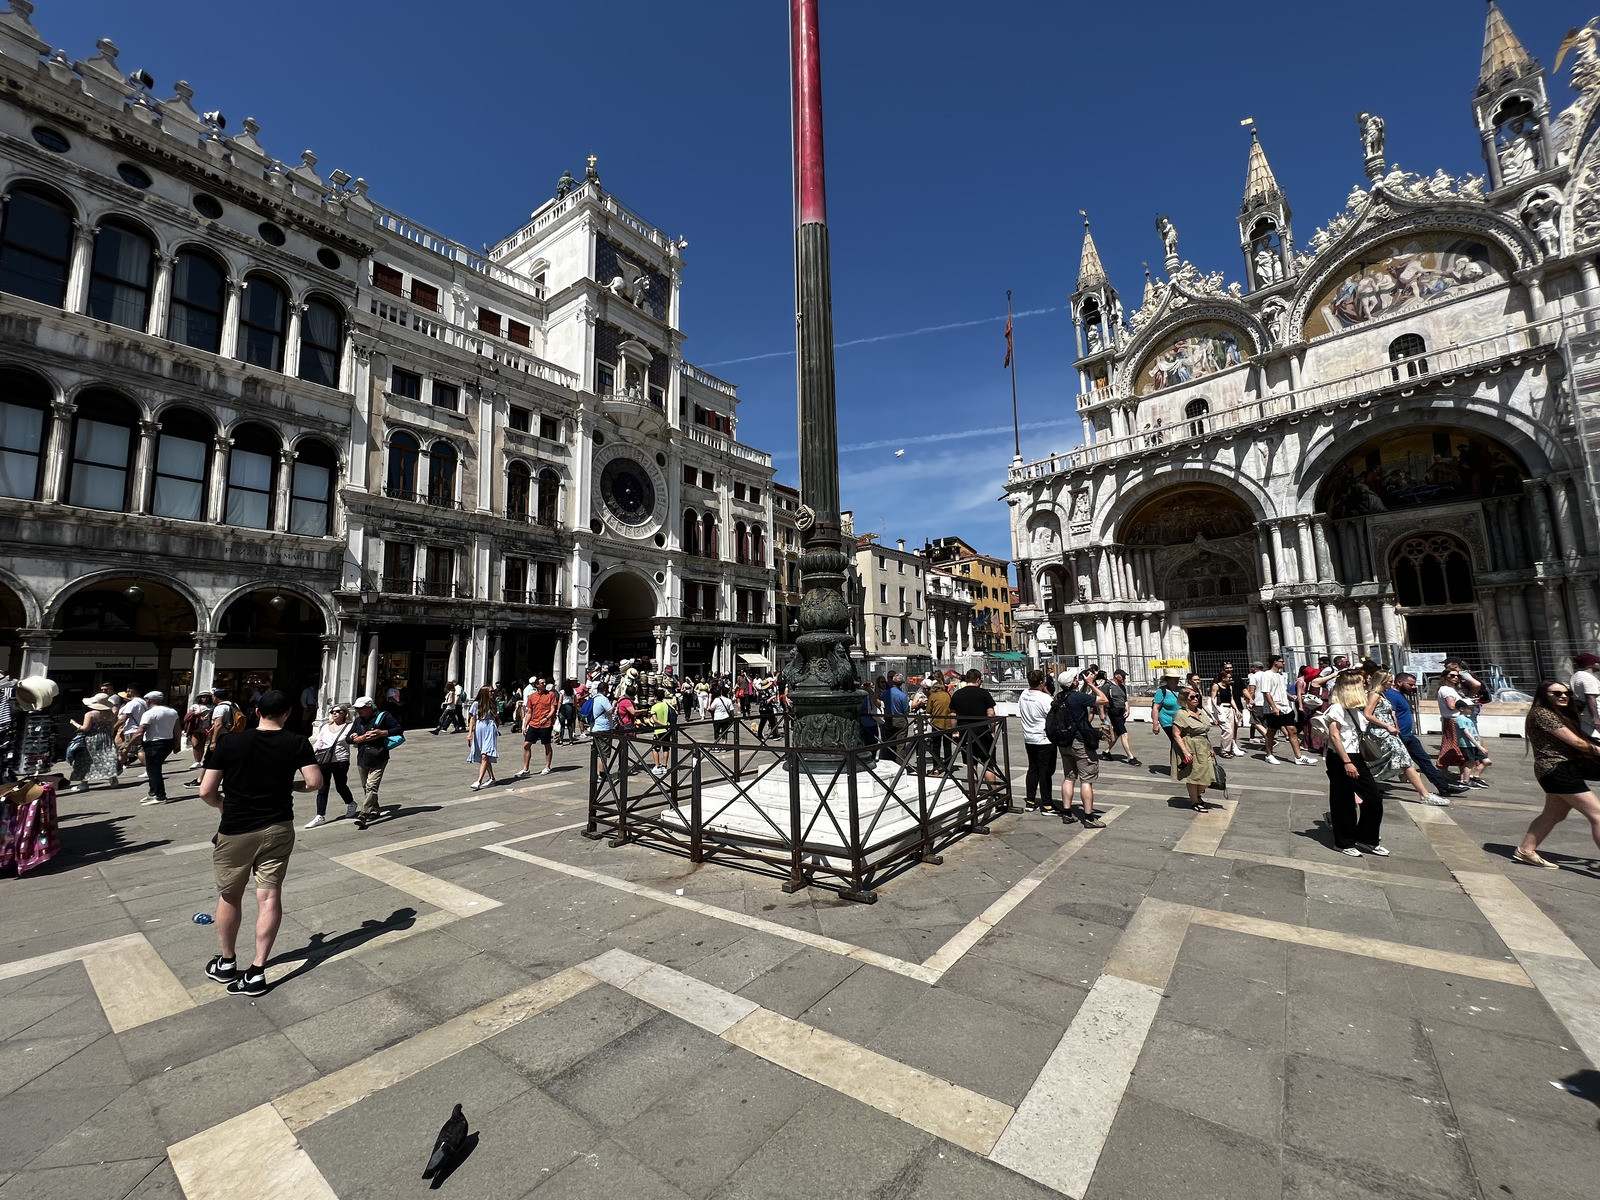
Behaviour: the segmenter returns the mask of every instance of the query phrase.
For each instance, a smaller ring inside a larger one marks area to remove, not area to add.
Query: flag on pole
[[[1012,366],[1013,348],[1013,330],[1012,317],[1008,307],[1008,313],[1005,331],[1006,351],[1003,369],[1008,369]]]

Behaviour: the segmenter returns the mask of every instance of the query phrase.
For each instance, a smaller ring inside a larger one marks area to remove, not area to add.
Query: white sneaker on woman
[[[1390,855],[1390,851],[1385,847],[1381,845],[1372,845],[1358,844],[1359,848],[1369,854],[1381,857]]]
[[[312,819],[302,827],[307,830],[313,829],[327,824],[326,817],[322,814],[315,814]]]
[[[1275,756],[1275,755],[1269,754],[1265,756],[1265,762],[1271,765],[1282,765],[1282,761]]]

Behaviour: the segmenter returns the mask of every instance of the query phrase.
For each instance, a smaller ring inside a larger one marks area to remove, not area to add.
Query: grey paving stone
[[[29,1170],[145,1158],[159,1160],[165,1157],[167,1142],[155,1121],[147,1099],[139,1088],[126,1087],[110,1103],[72,1129],[56,1129],[58,1139],[27,1164]]]
[[[65,1130],[76,1128],[117,1098],[124,1089],[102,1087],[77,1089],[52,1093],[47,1096],[15,1093],[0,1099],[0,1129],[5,1129],[5,1136],[0,1139],[0,1172],[17,1172],[57,1141]]]
[[[18,1173],[4,1183],[5,1200],[121,1200],[163,1160],[161,1156],[149,1158],[65,1166],[39,1170],[31,1169]]]
[[[557,1076],[594,1051],[656,1016],[660,1010],[619,990],[602,984],[524,1021],[484,1043],[484,1047],[533,1082],[542,1083]]]
[[[1317,896],[1307,897],[1305,906],[1306,918],[1304,923],[1310,927],[1393,942],[1404,941],[1403,931],[1396,917],[1387,908],[1330,901]]]
[[[136,1080],[126,1061],[117,1036],[108,1034],[98,1038],[25,1084],[20,1090],[24,1092],[69,1090],[82,1087],[101,1086],[121,1087],[133,1084]]]
[[[283,1034],[274,1032],[145,1079],[140,1085],[158,1125],[169,1144],[184,1139],[208,1127],[282,1095],[318,1076],[317,1070]]]
[[[22,995],[37,996],[65,996],[86,994],[93,991],[81,963],[73,963],[49,970],[0,980],[0,999]],[[12,962],[29,956],[11,953],[8,947],[0,957],[0,961]]]
[[[226,1000],[203,1005],[126,1031],[119,1036],[122,1051],[136,1079],[143,1079],[198,1060],[225,1049],[276,1031],[276,1026],[257,1005],[247,999],[229,996]]]
[[[868,1044],[870,1048],[890,1058],[1014,1106],[1022,1100],[1060,1040],[1066,1026],[1018,1015],[1003,1007],[937,987],[928,990]]]
[[[1278,1200],[1282,1188],[1276,1146],[1256,1141],[1237,1132],[1134,1094],[1123,1099],[1084,1200],[1165,1200]]]
[[[318,1071],[325,1074],[342,1068],[379,1050],[437,1025],[436,1017],[394,990],[381,990],[321,1011],[283,1029],[285,1035]]]
[[[1296,994],[1310,994],[1351,1000],[1372,1005],[1386,1011],[1405,1012],[1412,1001],[1405,966],[1320,948],[1291,944],[1287,948],[1287,980],[1289,990]]]
[[[1120,932],[1117,928],[1059,917],[1054,928],[1046,923],[1044,936],[1031,936],[1010,928],[1003,922],[977,945],[984,956],[1068,985],[1091,986],[1115,947]]]
[[[1270,1146],[1279,1143],[1283,1092],[1283,1055],[1260,1044],[1248,1044],[1215,1032],[1158,1017],[1151,1030],[1129,1085],[1129,1092],[1236,1131]]]
[[[1432,1049],[1424,1036],[1420,1022],[1406,1014],[1355,1001],[1296,993],[1289,997],[1287,1044],[1289,1052],[1314,1056],[1409,1081],[1415,1079],[1434,1092],[1442,1086],[1434,1067]]]
[[[1311,873],[1306,875],[1305,884],[1308,901],[1319,900],[1338,905],[1363,907],[1390,912],[1390,892],[1406,891],[1415,893],[1423,889],[1390,887],[1386,888],[1379,883]]]
[[[850,975],[799,1015],[800,1020],[859,1044],[866,1044],[928,990],[927,984],[866,964]]]
[[[1584,1128],[1593,1136],[1600,1099],[1600,1078],[1573,1042],[1566,1043],[1571,1049],[1506,1033],[1439,1023],[1427,1031],[1443,1079],[1453,1097],[1469,1098],[1541,1125],[1552,1135],[1557,1122]],[[1551,1084],[1576,1079],[1584,1095],[1574,1095]]]
[[[809,947],[801,947],[799,951],[739,990],[740,994],[763,1006],[796,1019],[853,974],[864,968],[859,961]]]
[[[526,986],[534,980],[533,976],[488,953],[480,953],[411,977],[396,985],[396,990],[411,1001],[443,1020],[453,1017]]]
[[[1395,884],[1383,884],[1383,889],[1391,910],[1396,913],[1413,913],[1445,918],[1460,922],[1481,922],[1484,918],[1473,902],[1464,892],[1448,892],[1427,888],[1408,887]]]
[[[802,948],[799,944],[770,934],[747,931],[743,936],[714,953],[699,960],[687,968],[687,973],[728,991],[737,992],[781,963],[799,953]]]
[[[673,968],[681,970],[738,941],[749,932],[745,927],[682,909],[661,908],[610,933],[606,940],[610,945]]]
[[[1217,910],[1295,925],[1305,924],[1306,902],[1304,895],[1275,887],[1259,887],[1233,879],[1215,906]]]
[[[1592,1200],[1600,1173],[1600,1138],[1596,1137],[1592,1120],[1587,1131],[1546,1125],[1526,1115],[1476,1103],[1457,1100],[1454,1111],[1462,1129],[1480,1189],[1485,1196],[1524,1196],[1535,1192],[1541,1200]]]
[[[926,1146],[894,1186],[893,1200],[1044,1200],[1059,1197],[1059,1193],[974,1154],[946,1142],[935,1140]]]
[[[169,1162],[162,1161],[149,1172],[145,1177],[127,1196],[124,1200],[185,1200],[183,1192]]]
[[[631,1120],[612,1129],[611,1137],[649,1168],[691,1196],[705,1197],[774,1135],[805,1103],[831,1091],[743,1051],[737,1050],[719,1060]]]
[[[1148,888],[1148,895],[1153,898],[1201,907],[1215,908],[1223,892],[1227,891],[1231,873],[1231,860],[1206,856],[1175,855],[1169,858],[1167,863]]]
[[[1171,973],[1159,1014],[1171,1021],[1224,1034],[1250,1045],[1282,1053],[1285,1044],[1286,998],[1283,988],[1233,975],[1180,964]]]
[[[25,1034],[0,1046],[0,1097],[13,1093],[95,1042],[97,1038],[92,1034],[73,1037],[49,1038],[33,1038]]]
[[[318,963],[289,977],[280,967],[268,966],[268,977],[272,984],[271,990],[257,1001],[259,1007],[278,1026],[285,1029],[315,1015],[323,1013],[390,986],[388,981],[370,971],[358,958],[350,957],[335,961]]]
[[[1514,961],[1513,956],[1491,926],[1480,918],[1476,921],[1456,920],[1400,911],[1395,917],[1400,930],[1397,940],[1409,945],[1415,945],[1501,961]]]
[[[892,1117],[833,1092],[825,1090],[811,1100],[769,1140],[739,1166],[712,1195],[718,1200],[777,1200],[796,1196],[796,1184],[803,1178],[805,1194],[834,1200],[874,1200],[893,1193],[933,1138]],[[804,1164],[803,1172],[797,1180],[796,1163]]]
[[[34,995],[17,997],[0,1009],[0,1043],[23,1033],[79,999],[76,994],[59,995]]]
[[[1536,990],[1413,967],[1406,970],[1417,1014],[1430,1024],[1442,1022],[1509,1033],[1558,1045],[1572,1045],[1570,1034]]]
[[[627,1123],[665,1098],[673,1096],[705,1070],[734,1051],[731,1044],[699,1028],[662,1013],[633,1028],[591,1052],[544,1084],[545,1092],[601,1129],[610,1129]]]
[[[586,1153],[577,1156],[564,1168],[554,1173],[531,1194],[542,1200],[589,1200],[594,1197],[625,1197],[629,1200],[686,1200],[686,1195],[613,1142],[600,1140]]]
[[[970,951],[941,977],[938,988],[997,1005],[1064,1029],[1073,1019],[1087,994],[1088,986],[1063,984],[984,955],[980,948]]]
[[[1416,1190],[1400,1187],[1391,1177],[1374,1175],[1348,1163],[1324,1161],[1304,1150],[1286,1148],[1282,1151],[1283,1173],[1283,1200],[1460,1200],[1454,1196],[1420,1187]]]
[[[1277,991],[1285,990],[1289,944],[1275,940],[1245,935],[1212,927],[1191,924],[1180,949],[1176,963],[1270,984]]]
[[[1431,1190],[1453,1196],[1467,1196],[1476,1191],[1467,1152],[1443,1091],[1428,1093],[1417,1083],[1397,1080],[1315,1058],[1291,1054],[1287,1058],[1284,1122],[1285,1144],[1378,1178],[1387,1178],[1402,1190]]]

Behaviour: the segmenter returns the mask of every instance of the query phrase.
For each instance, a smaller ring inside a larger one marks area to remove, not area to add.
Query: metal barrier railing
[[[657,733],[610,731],[592,735],[587,837],[617,846],[636,843],[682,855],[696,863],[712,861],[782,878],[785,892],[822,885],[853,901],[874,902],[877,886],[917,864],[942,862],[942,849],[970,833],[987,833],[989,822],[1012,809],[1006,717],[978,718],[949,730],[934,728],[925,716],[912,715],[903,734],[858,749],[795,747],[785,725],[781,740],[747,740],[748,731],[736,720],[726,742],[717,742],[704,723],[683,723]]]

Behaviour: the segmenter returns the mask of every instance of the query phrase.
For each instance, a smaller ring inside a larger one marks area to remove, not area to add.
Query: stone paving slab
[[[1591,1194],[1600,1168],[1595,1071],[1539,989],[1419,966],[1429,949],[1515,970],[1514,929],[1460,888],[1452,869],[1501,874],[1579,954],[1600,952],[1600,872],[1586,827],[1569,820],[1546,844],[1561,873],[1520,870],[1505,857],[1538,803],[1532,783],[1504,765],[1479,805],[1453,805],[1445,832],[1391,795],[1384,827],[1392,858],[1345,860],[1328,849],[1322,771],[1233,761],[1234,800],[1220,836],[1189,837],[1196,820],[1155,770],[1104,763],[1103,802],[1127,809],[973,937],[958,936],[1077,834],[1054,818],[1016,814],[881,889],[877,905],[853,905],[820,888],[784,895],[774,879],[551,831],[583,818],[579,770],[473,794],[457,740],[411,739],[384,794],[398,812],[363,833],[342,820],[298,835],[277,955],[305,962],[257,1002],[224,996],[197,974],[216,936],[188,919],[214,901],[206,846],[216,818],[189,793],[166,809],[136,808],[136,788],[63,797],[64,856],[23,880],[0,880],[0,1173],[0,1196],[181,1196],[165,1154],[173,1142],[439,1027],[440,1023],[616,948],[863,1049],[873,1070],[913,1069],[1006,1107],[1024,1103],[1059,1042],[1097,1014],[1091,994],[1147,900],[1346,936],[1351,947],[1416,946],[1411,963],[1190,923],[1122,1081],[1111,1080],[1107,1131],[1089,1155],[1088,1197],[1430,1197]],[[452,1101],[462,1100],[480,1139],[446,1184],[462,1196],[721,1196],[1034,1197],[1061,1193],[609,986],[592,987],[298,1131],[312,1168],[337,1196],[391,1196],[419,1184],[420,1161]],[[193,995],[196,1006],[114,1032],[87,968],[73,961],[8,976],[4,965],[131,934]],[[947,945],[959,948],[923,979],[849,956],[853,945],[914,968]],[[381,856],[400,869],[374,879],[337,859],[441,834]],[[583,879],[485,850],[503,844],[591,873]],[[500,905],[491,911],[429,902],[464,890]],[[557,762],[576,767],[581,752],[561,747]]]

